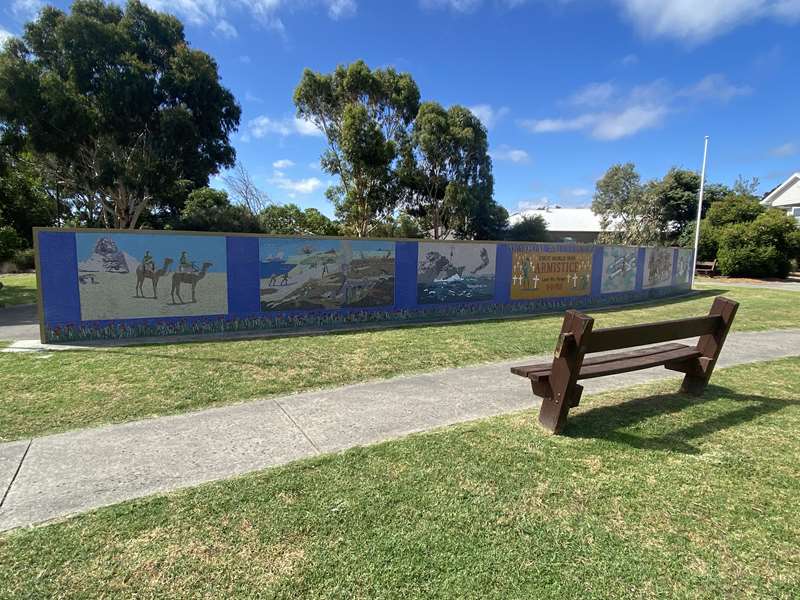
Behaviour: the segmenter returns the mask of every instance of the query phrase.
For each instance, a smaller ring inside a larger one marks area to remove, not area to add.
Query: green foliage
[[[14,228],[29,246],[33,244],[32,228],[38,226],[50,226],[55,224],[55,202],[44,193],[41,178],[37,175],[29,153],[19,154],[13,148],[3,144],[0,148],[0,225],[7,225]]]
[[[14,256],[16,252],[24,247],[25,243],[23,239],[13,227],[7,225],[3,226],[0,226],[0,262],[8,261]]]
[[[548,241],[549,238],[545,219],[540,215],[536,215],[531,217],[525,217],[520,221],[508,228],[505,234],[505,239],[509,241],[529,241],[533,242],[540,241]]]
[[[316,209],[310,207],[304,211],[294,204],[290,203],[285,205],[270,205],[259,213],[258,218],[262,231],[272,234],[315,235],[334,236],[339,234],[338,225]]]
[[[221,167],[234,165],[235,154],[228,137],[238,126],[241,111],[229,90],[220,85],[216,63],[210,56],[187,45],[181,23],[174,17],[153,11],[138,0],[130,0],[124,9],[95,0],[76,0],[70,14],[45,6],[35,21],[27,24],[22,38],[10,41],[0,55],[0,118],[7,126],[7,135],[19,138],[48,166],[47,186],[62,185],[65,196],[101,206],[103,222],[114,227],[134,227],[146,211],[177,215],[188,189],[207,185],[209,177]]]
[[[294,93],[297,116],[313,124],[325,134],[329,147],[320,161],[325,172],[339,176],[339,184],[328,189],[326,195],[336,208],[336,214],[347,231],[366,237],[378,221],[392,213],[397,205],[400,192],[394,172],[398,149],[407,140],[407,131],[418,111],[420,93],[411,75],[389,68],[372,70],[361,60],[346,66],[340,64],[332,74],[322,74],[306,69]]]
[[[717,257],[718,247],[718,240],[719,234],[717,228],[710,224],[707,219],[702,219],[700,227],[700,234],[697,260],[704,261],[712,261]],[[684,230],[677,242],[679,246],[686,248],[694,248],[694,243],[695,223],[689,223]]]
[[[770,209],[762,213],[752,221],[728,224],[719,228],[719,243],[718,258],[720,270],[724,275],[735,276],[774,277],[786,277],[790,271],[791,259],[796,256],[797,250],[798,230],[795,219],[778,209]]]
[[[259,220],[244,205],[231,205],[226,192],[209,188],[199,188],[190,194],[183,209],[178,227],[180,229],[223,232],[260,232]]]
[[[717,227],[721,227],[732,224],[750,222],[756,219],[760,215],[765,212],[765,208],[761,205],[757,199],[748,195],[743,195],[731,194],[712,204],[707,214],[706,218],[710,225]]]
[[[11,260],[19,271],[30,271],[35,269],[35,253],[33,248],[26,248],[17,250]]]
[[[406,213],[400,213],[398,217],[389,216],[374,227],[371,233],[371,237],[404,238],[415,239],[424,237],[424,233],[420,228],[416,220]]]
[[[664,229],[664,216],[658,200],[662,190],[656,181],[643,185],[633,163],[612,165],[597,183],[591,210],[600,217],[603,230],[599,237],[600,243],[607,243],[631,245],[654,245],[662,242]]]
[[[410,143],[404,147],[400,166],[401,184],[404,188],[406,210],[419,220],[435,239],[445,238],[452,232],[459,236],[483,239],[499,236],[508,215],[492,200],[493,190],[492,164],[489,155],[486,129],[475,115],[466,108],[456,105],[446,110],[436,102],[426,102],[421,106],[412,129]]]

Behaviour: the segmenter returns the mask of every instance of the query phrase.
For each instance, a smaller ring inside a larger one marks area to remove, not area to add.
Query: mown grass
[[[189,411],[249,399],[341,385],[403,374],[435,370],[552,352],[562,315],[545,315],[519,320],[494,321],[325,335],[238,341],[150,345],[99,350],[59,351],[49,355],[0,353],[0,442],[100,424]],[[722,290],[714,289],[699,297],[675,299],[658,304],[596,313],[598,327],[707,314],[713,296],[722,292],[742,303],[733,330],[747,331],[794,327],[800,325],[800,297],[797,293],[745,288]]]
[[[0,535],[0,589],[7,598],[81,597],[268,598],[797,598],[800,593],[800,523],[795,512],[800,500],[800,358],[718,370],[713,384],[700,400],[673,393],[674,381],[589,397],[572,414],[565,437],[548,436],[536,426],[533,411],[456,426],[379,445],[313,459],[235,479],[114,506],[41,528]]]
[[[35,274],[6,274],[0,276],[0,281],[3,285],[0,288],[0,308],[13,305],[33,303],[37,302],[37,287]]]

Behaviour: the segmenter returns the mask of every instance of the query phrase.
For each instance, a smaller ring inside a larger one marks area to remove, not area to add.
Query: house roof
[[[509,216],[509,226],[513,226],[526,218],[531,218],[538,215],[543,217],[547,225],[548,230],[554,232],[594,232],[598,233],[602,231],[600,218],[592,212],[591,208],[563,208],[557,207],[550,207],[533,208],[514,213]]]
[[[794,172],[788,179],[768,193],[760,202],[767,206],[789,206],[800,205],[800,172]]]

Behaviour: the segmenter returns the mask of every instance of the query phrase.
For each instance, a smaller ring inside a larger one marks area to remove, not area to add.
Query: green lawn
[[[456,426],[396,441],[317,458],[239,478],[114,506],[47,527],[0,534],[0,595],[10,598],[82,597],[265,598],[790,598],[800,597],[800,520],[796,517],[800,496],[800,358],[719,370],[703,399],[674,394],[675,381],[587,397],[571,417],[565,437],[549,436],[536,426],[533,411]]]
[[[100,424],[189,411],[249,399],[346,384],[367,380],[552,352],[562,315],[546,315],[519,320],[489,321],[461,324],[243,341],[167,344],[95,350],[57,352],[44,359],[38,354],[0,354],[0,441]],[[798,326],[800,322],[800,297],[797,293],[745,288],[713,289],[706,296],[678,299],[654,305],[596,313],[598,327],[633,323],[708,313],[713,294],[723,293],[742,302],[734,329],[740,331]]]
[[[37,302],[37,287],[35,274],[7,274],[5,275],[0,275],[0,282],[4,285],[0,289],[0,308],[13,305],[33,303]]]

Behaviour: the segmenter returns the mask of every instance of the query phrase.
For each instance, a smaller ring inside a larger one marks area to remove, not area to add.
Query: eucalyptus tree
[[[401,193],[395,172],[399,150],[408,141],[408,130],[418,111],[420,92],[410,73],[399,73],[392,68],[372,70],[361,60],[348,65],[341,65],[329,74],[318,73],[306,68],[294,93],[294,100],[299,118],[311,123],[325,135],[328,147],[321,159],[322,169],[339,178],[338,183],[327,190],[326,195],[335,206],[336,214],[346,229],[358,236],[367,236],[376,224],[396,208]]]
[[[216,63],[208,54],[191,48],[185,38],[182,24],[175,17],[154,11],[137,0],[130,0],[124,8],[97,0],[75,0],[69,13],[46,6],[34,21],[27,24],[22,37],[9,40],[0,54],[0,116],[6,135],[22,139],[28,149],[50,166],[53,183],[102,207],[102,221],[109,226],[133,229],[148,210],[177,216],[189,190],[207,185],[210,175],[234,164],[236,155],[228,137],[238,126],[241,110],[230,91],[221,85]]]
[[[410,143],[404,147],[401,168],[401,182],[405,192],[405,204],[408,212],[422,221],[435,239],[445,238],[451,235],[480,238],[497,237],[505,224],[506,213],[492,199],[493,189],[492,163],[488,151],[487,131],[478,118],[466,108],[457,105],[446,109],[436,102],[425,102],[421,106],[411,132]]]

